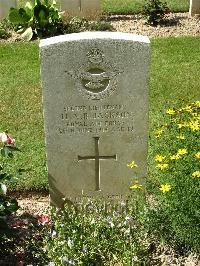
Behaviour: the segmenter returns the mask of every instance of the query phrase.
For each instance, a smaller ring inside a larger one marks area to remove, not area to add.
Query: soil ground
[[[151,25],[147,24],[143,16],[139,15],[121,16],[111,16],[106,20],[109,20],[116,31],[118,31],[137,34],[146,35],[150,38],[168,37],[189,36],[200,36],[200,17],[194,17],[190,18],[188,13],[170,13],[166,15],[165,20],[163,24],[156,27]]]

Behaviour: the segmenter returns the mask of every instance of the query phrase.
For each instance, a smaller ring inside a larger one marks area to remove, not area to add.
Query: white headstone
[[[62,11],[66,11],[67,14],[74,16],[90,17],[94,17],[99,15],[101,10],[100,4],[100,0],[62,0],[60,1],[61,5],[61,9]]]
[[[45,127],[47,156],[51,202],[57,206],[62,206],[62,197],[75,200],[83,195],[90,196],[101,195],[106,197],[124,195],[129,194],[129,188],[134,172],[138,179],[143,180],[147,173],[148,110],[149,49],[149,41],[147,37],[124,33],[104,32],[84,32],[50,38],[41,41],[40,46],[41,68]],[[133,160],[137,162],[138,166],[134,171],[126,166]]]
[[[189,12],[190,16],[199,15],[200,15],[200,0],[190,0],[190,8]]]
[[[16,0],[0,0],[0,19],[4,19],[5,18],[9,15],[9,11],[11,7],[16,7]]]

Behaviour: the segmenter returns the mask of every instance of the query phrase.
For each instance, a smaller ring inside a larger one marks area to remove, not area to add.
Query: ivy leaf
[[[0,150],[2,157],[5,157],[6,156],[5,151],[5,149],[3,148],[1,148],[1,152]]]
[[[18,203],[16,199],[11,199],[7,204],[7,210],[11,213],[16,212],[19,208],[19,207]]]
[[[10,146],[4,146],[1,150],[1,155],[4,157],[11,157],[9,158],[13,157],[12,150],[8,147]]]
[[[0,180],[6,179],[7,175],[6,173],[0,173]]]
[[[10,10],[9,17],[9,21],[14,24],[17,25],[23,25],[27,23],[29,22],[27,21],[29,21],[31,17],[26,13],[25,9],[21,8],[19,10],[15,8],[11,8]]]

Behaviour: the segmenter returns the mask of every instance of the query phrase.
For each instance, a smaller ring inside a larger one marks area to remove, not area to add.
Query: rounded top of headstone
[[[121,40],[137,42],[145,43],[149,44],[150,42],[149,38],[147,36],[132,34],[128,33],[116,32],[83,32],[79,33],[75,33],[63,35],[58,36],[45,39],[41,40],[40,43],[40,47],[42,47],[60,43],[67,42],[83,40],[99,39],[110,40],[108,39],[117,40]]]

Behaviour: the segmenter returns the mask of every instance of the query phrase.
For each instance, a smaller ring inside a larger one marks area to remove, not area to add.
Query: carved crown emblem
[[[91,49],[87,54],[88,60],[92,63],[96,64],[100,64],[103,60],[104,56],[103,54],[99,49],[95,48],[93,49]]]

